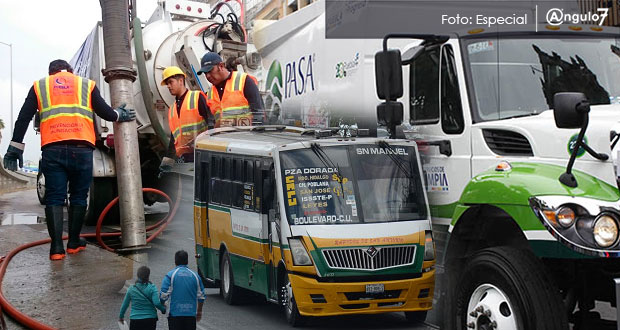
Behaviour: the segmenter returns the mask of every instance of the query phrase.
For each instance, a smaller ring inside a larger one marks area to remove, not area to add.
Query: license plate
[[[384,291],[384,284],[367,284],[366,287],[366,293],[383,293]]]

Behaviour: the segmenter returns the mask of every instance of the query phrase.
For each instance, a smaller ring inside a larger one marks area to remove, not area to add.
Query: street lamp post
[[[13,69],[12,60],[12,44],[0,41],[0,45],[1,44],[8,46],[10,50],[10,57],[9,55],[10,61],[10,134],[9,138],[12,138],[13,132],[13,127],[14,123],[13,118],[13,82],[12,73]]]

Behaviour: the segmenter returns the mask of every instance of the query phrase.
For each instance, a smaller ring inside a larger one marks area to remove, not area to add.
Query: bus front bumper
[[[324,316],[350,314],[369,314],[405,311],[421,311],[430,310],[432,305],[435,275],[435,269],[422,274],[420,278],[385,281],[361,282],[334,282],[328,283],[320,282],[313,278],[292,274],[288,274],[293,290],[294,297],[301,315],[310,316]],[[384,284],[384,293],[367,293],[367,285]]]

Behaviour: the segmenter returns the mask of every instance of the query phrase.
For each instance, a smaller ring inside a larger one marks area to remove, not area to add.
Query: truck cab
[[[620,106],[620,41],[617,28],[593,26],[546,26],[543,31],[501,32],[478,29],[443,36],[427,37],[413,47],[411,58],[402,58],[403,86],[410,93],[406,108],[410,114],[407,136],[420,141],[424,169],[434,229],[446,278],[439,279],[447,329],[479,329],[492,326],[504,329],[565,329],[570,321],[579,325],[594,307],[595,301],[605,301],[616,307],[615,281],[620,275],[618,230],[620,222],[616,145]],[[567,106],[560,93],[578,93],[582,99]],[[574,125],[561,124],[566,115],[577,120]],[[559,179],[567,173],[573,176],[574,185]],[[588,108],[580,112],[579,101]]]

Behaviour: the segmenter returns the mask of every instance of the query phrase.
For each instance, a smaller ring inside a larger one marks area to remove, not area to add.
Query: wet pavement
[[[174,252],[183,248],[190,254],[190,268],[196,269],[195,259],[191,257],[195,252],[192,209],[192,184],[184,184],[183,200],[178,213],[163,233],[150,244],[148,249],[129,255],[118,255],[89,244],[85,252],[68,256],[61,262],[52,262],[48,260],[49,244],[28,249],[18,254],[10,263],[2,285],[3,294],[16,308],[39,321],[61,329],[118,329],[117,321],[119,309],[127,287],[133,283],[136,269],[145,264],[151,268],[151,280],[159,289],[164,276],[174,265]],[[219,295],[219,289],[207,289],[207,299],[204,306],[203,319],[198,325],[197,329],[246,329],[259,330],[290,329],[279,306],[268,303],[259,298],[249,300],[240,306],[228,306]],[[6,255],[11,249],[28,242],[48,238],[45,224],[36,222],[44,221],[44,208],[38,202],[35,189],[0,195],[0,219],[4,225],[0,225],[0,255]],[[402,313],[387,313],[389,314],[318,318],[311,320],[304,329],[433,329],[429,326],[407,324]],[[147,209],[147,222],[152,223],[162,216],[161,212],[167,212],[168,206],[158,203]],[[25,329],[5,314],[5,320],[9,329]],[[160,314],[156,329],[167,329],[166,316]],[[93,231],[93,227],[86,227],[82,232]],[[129,310],[124,318],[129,319]]]

